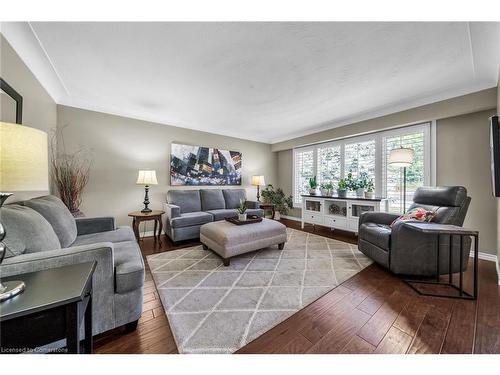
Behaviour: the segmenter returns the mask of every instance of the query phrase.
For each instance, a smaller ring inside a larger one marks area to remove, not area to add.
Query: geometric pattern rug
[[[232,353],[245,345],[328,292],[372,263],[370,259],[357,250],[357,246],[325,237],[287,228],[287,241],[283,250],[279,250],[276,246],[231,258],[230,266],[224,267],[218,255],[199,246],[181,249],[148,256],[147,260],[179,351],[179,353]]]

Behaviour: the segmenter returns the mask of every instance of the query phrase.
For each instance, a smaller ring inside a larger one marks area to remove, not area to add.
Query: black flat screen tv
[[[499,116],[497,115],[490,118],[490,139],[491,161],[492,184],[493,194],[496,197],[500,197],[500,133]]]

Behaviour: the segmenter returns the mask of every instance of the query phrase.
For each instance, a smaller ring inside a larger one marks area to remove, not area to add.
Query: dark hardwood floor
[[[498,283],[494,262],[480,261],[479,296],[478,301],[472,301],[420,296],[398,278],[375,264],[370,266],[238,351],[238,353],[456,353],[500,353],[500,287]],[[147,268],[144,295],[144,311],[136,331],[128,334],[122,328],[95,337],[95,353],[177,353],[177,349],[151,275]],[[152,238],[145,238],[140,244],[144,256],[155,253],[196,245],[200,242],[188,242],[176,247],[163,236],[161,245],[154,242]],[[306,226],[305,231],[353,243],[357,243],[354,235],[321,227]],[[292,228],[300,229],[300,223],[282,218],[283,223]],[[470,286],[471,276],[469,271],[466,275],[466,284]]]

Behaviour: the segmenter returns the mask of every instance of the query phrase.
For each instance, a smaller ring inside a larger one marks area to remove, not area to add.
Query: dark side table
[[[143,221],[149,221],[154,220],[154,239],[160,241],[160,237],[162,229],[162,215],[166,212],[159,210],[154,210],[146,214],[140,211],[131,212],[127,215],[133,218],[133,225],[132,225],[137,242],[140,240],[139,228],[139,224]]]
[[[470,299],[474,300],[477,299],[478,291],[478,240],[479,232],[457,226],[429,223],[423,223],[409,222],[404,224],[407,228],[424,233],[437,235],[436,258],[436,272],[435,281],[429,281],[408,279],[404,280],[410,287],[422,295],[431,296],[453,298]],[[465,237],[474,237],[474,243],[473,289],[472,294],[465,291],[463,285],[463,250]],[[440,253],[441,237],[449,236],[448,265],[448,281],[441,281],[440,262]],[[456,295],[447,295],[421,292],[414,284],[440,285],[450,287],[459,293]],[[460,236],[459,257],[459,286],[457,287],[453,282],[453,275],[452,271],[453,259],[453,236]]]
[[[272,217],[271,217],[274,221],[275,217],[275,206],[274,204],[266,203],[259,203],[259,208],[263,209],[264,211],[269,210],[271,210],[272,214]]]
[[[54,352],[71,353],[92,353],[92,278],[96,265],[96,261],[78,264],[2,278],[2,281],[21,280],[26,284],[26,289],[20,294],[13,298],[0,303],[0,353],[17,353],[28,352],[57,341],[66,338],[66,349],[53,348]],[[85,335],[82,348],[80,337],[82,322]]]

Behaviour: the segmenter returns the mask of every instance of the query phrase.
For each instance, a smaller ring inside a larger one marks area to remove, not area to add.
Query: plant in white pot
[[[327,182],[320,185],[320,189],[322,197],[323,196],[332,196],[333,194],[333,185],[331,182]]]
[[[247,208],[244,201],[242,200],[240,200],[240,204],[237,210],[238,212],[238,220],[241,221],[246,221],[247,219],[247,214],[246,212]]]
[[[309,179],[309,194],[312,195],[316,195],[316,190],[318,186],[317,180],[316,176],[313,176],[313,177]]]
[[[374,197],[374,186],[373,179],[369,179],[366,185],[365,198],[369,199],[373,199]]]

